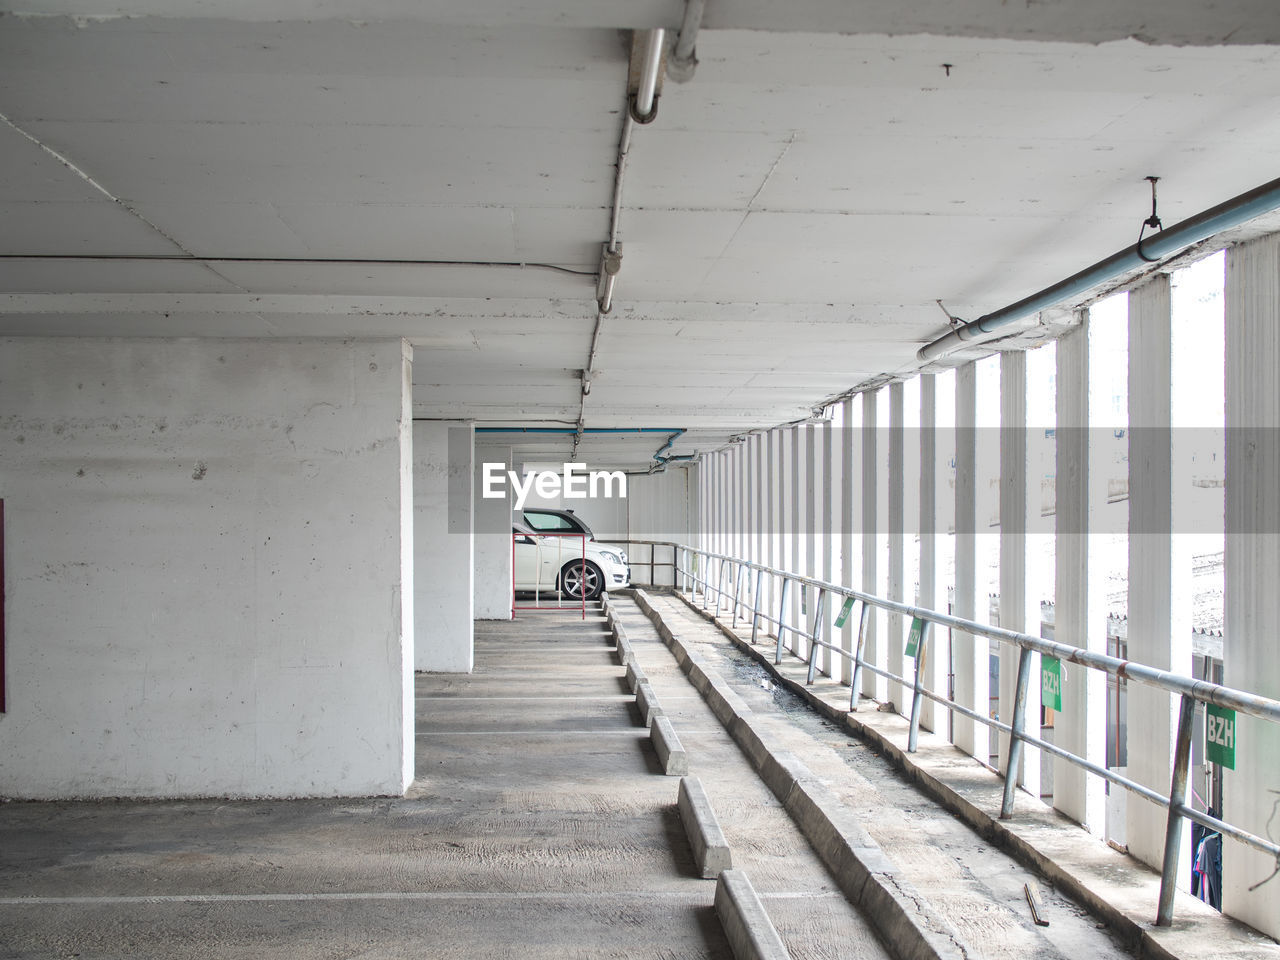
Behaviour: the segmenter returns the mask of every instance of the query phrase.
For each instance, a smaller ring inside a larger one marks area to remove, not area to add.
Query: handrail
[[[722,604],[727,600],[735,628],[742,608],[750,611],[752,644],[756,643],[761,620],[777,627],[775,663],[782,663],[785,634],[790,633],[808,642],[808,684],[815,680],[818,649],[829,649],[852,664],[850,712],[856,712],[862,671],[866,670],[913,690],[907,752],[917,749],[921,707],[925,698],[1010,737],[1000,818],[1012,819],[1018,765],[1023,744],[1034,746],[1169,810],[1156,924],[1171,925],[1183,819],[1191,820],[1274,857],[1280,869],[1280,846],[1186,805],[1192,722],[1196,702],[1228,708],[1269,722],[1280,722],[1280,701],[1031,635],[880,597],[856,589],[709,550],[665,541],[625,540],[675,548],[677,591],[683,578],[693,600],[702,586],[702,606],[706,609],[711,590],[715,592],[715,616],[719,617]],[[1172,781],[1168,796],[1024,731],[1032,653],[1038,653],[1177,694],[1181,697]],[[924,653],[934,624],[1021,648],[1012,725],[1000,722],[924,688],[920,678]],[[873,607],[919,619],[924,624],[913,679],[899,676],[862,658],[867,612]],[[823,639],[827,595],[845,597],[862,604],[853,651]],[[785,622],[791,583],[819,590],[810,628],[797,627]],[[765,577],[781,578],[776,619],[760,608]],[[757,574],[753,602],[743,601],[743,579],[749,580],[751,570]],[[726,590],[725,578],[733,568],[732,596]],[[696,569],[698,557],[706,560],[705,577]],[[710,581],[713,562],[716,566],[716,583]]]

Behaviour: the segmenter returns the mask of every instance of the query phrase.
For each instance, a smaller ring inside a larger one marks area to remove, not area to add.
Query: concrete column
[[[752,528],[753,544],[751,559],[758,563],[764,562],[764,537],[766,532],[765,507],[765,484],[767,464],[765,458],[765,435],[755,433],[750,439],[753,456],[753,524]]]
[[[1057,563],[1054,636],[1058,641],[1106,653],[1106,612],[1102,562],[1096,537],[1090,535],[1096,510],[1105,500],[1105,476],[1091,468],[1089,322],[1086,313],[1079,328],[1060,340],[1057,349],[1056,508]],[[1061,666],[1063,710],[1055,715],[1054,743],[1102,766],[1106,760],[1106,674],[1063,662]],[[1054,806],[1093,833],[1101,835],[1105,829],[1105,782],[1066,762],[1054,758]]]
[[[798,425],[790,428],[790,465],[791,491],[789,503],[790,523],[789,545],[790,557],[787,568],[788,572],[805,573],[805,562],[806,538],[805,531],[808,473],[806,469],[804,444],[805,428]],[[790,600],[792,622],[799,630],[805,627],[807,617],[801,610],[806,607],[803,587],[798,585],[793,589]],[[787,648],[794,652],[801,649],[798,637],[794,633],[788,636]]]
[[[475,513],[475,534],[473,544],[475,573],[474,580],[475,589],[474,612],[475,619],[508,620],[512,618],[513,595],[512,590],[512,553],[511,524],[514,506],[508,485],[503,485],[505,496],[498,498],[485,498],[478,492],[474,495]],[[500,464],[505,469],[511,469],[513,464],[511,448],[475,444],[475,459],[481,468],[476,471],[477,485],[483,482],[483,464],[488,463]]]
[[[979,609],[985,613],[986,596],[979,593],[977,571],[977,438],[976,421],[977,367],[973,362],[958,369],[956,377],[955,610],[957,616],[968,619],[978,619]],[[953,662],[956,702],[984,715],[988,707],[989,663],[988,640],[955,630],[953,637]],[[988,763],[988,728],[957,714],[954,721],[954,742],[960,749]]]
[[[1129,541],[1128,659],[1188,676],[1192,673],[1191,559],[1185,536],[1178,536],[1182,503],[1189,492],[1190,476],[1177,454],[1178,436],[1173,423],[1174,384],[1170,281],[1161,274],[1129,294]],[[1171,778],[1178,714],[1179,698],[1137,683],[1128,684],[1128,776],[1165,794]],[[1126,805],[1126,842],[1132,855],[1157,868],[1162,864],[1166,820],[1156,807],[1130,795]],[[1180,876],[1189,880],[1190,856],[1182,857]],[[1182,844],[1189,846],[1188,824]]]
[[[793,556],[791,539],[794,528],[792,517],[792,503],[795,493],[793,474],[794,444],[794,430],[781,429],[777,431],[778,455],[778,493],[775,515],[778,527],[776,568],[788,571],[792,569]],[[789,595],[790,603],[787,609],[782,611],[784,622],[789,626],[794,623],[790,608],[795,604],[794,591]],[[779,603],[781,599],[781,585],[779,585]]]
[[[760,464],[761,478],[761,543],[760,562],[767,566],[774,566],[774,536],[776,522],[774,508],[774,502],[776,494],[776,472],[775,431],[769,430],[761,436],[762,459]],[[773,593],[772,578],[768,578],[762,594],[762,604],[767,611],[776,610]],[[761,631],[769,631],[768,623],[762,623]]]
[[[411,351],[401,340],[338,341],[93,339],[0,339],[0,494],[6,501],[8,711],[0,719],[0,790],[12,797],[353,796],[402,793],[413,777],[413,580]]]
[[[804,524],[802,540],[804,552],[803,573],[811,577],[818,575],[817,550],[819,515],[819,479],[817,475],[817,427],[813,425],[799,427],[804,437],[804,462],[802,471],[804,476],[803,497]],[[816,606],[817,591],[810,589],[807,593],[807,612],[804,618],[805,625],[812,625]],[[805,644],[802,649],[807,654],[809,645]]]
[[[1276,654],[1276,638],[1280,633],[1280,474],[1280,341],[1280,236],[1275,235],[1228,249],[1226,273],[1226,585],[1224,645],[1224,684],[1280,700],[1280,658]],[[1278,838],[1275,813],[1280,787],[1280,726],[1239,715],[1236,722],[1235,769],[1225,771],[1224,802],[1226,819],[1258,835]],[[1273,937],[1280,937],[1280,878],[1274,878],[1250,894],[1248,888],[1270,875],[1276,863],[1229,840],[1223,850],[1224,910]]]
[[[414,550],[415,670],[469,673],[473,666],[474,576],[474,537],[473,522],[474,432],[472,424],[455,421],[420,421],[413,423]]]
[[[877,548],[880,531],[877,500],[878,489],[877,476],[878,391],[863,392],[861,436],[862,444],[861,496],[862,508],[862,589],[869,594],[879,595],[879,561]],[[880,626],[884,618],[873,610],[868,613],[865,629],[864,656],[867,661],[879,665],[884,662]],[[887,696],[887,687],[884,680],[869,671],[864,671],[862,695],[884,702]]]
[[[888,443],[888,567],[887,576],[888,598],[902,602],[905,598],[905,492],[904,449],[905,441],[904,418],[904,383],[896,382],[889,386],[890,424]],[[900,614],[892,613],[887,616],[887,666],[890,672],[904,676],[904,617]],[[909,699],[902,685],[894,683],[888,686],[888,696],[901,714],[909,711]]]
[[[938,498],[940,490],[937,433],[937,393],[936,374],[923,374],[921,378],[919,512],[920,549],[918,605],[928,609],[945,611],[947,602],[938,577]],[[949,652],[947,630],[931,627],[932,635],[923,680],[928,689],[942,695],[946,695]],[[946,728],[945,712],[929,700],[924,700],[921,712],[921,725],[932,731]]]
[[[841,403],[841,424],[838,432],[837,447],[838,474],[840,479],[840,584],[852,587],[856,585],[855,576],[855,534],[858,524],[855,514],[854,488],[857,471],[855,464],[854,400],[851,396]],[[842,649],[852,652],[857,620],[856,610],[848,617],[839,637]],[[842,682],[852,682],[852,665],[846,660],[843,667]]]
[[[1028,384],[1026,352],[1010,351],[1001,355],[1000,511],[1000,625],[1007,629],[1038,636],[1040,632],[1040,600],[1046,593],[1051,573],[1042,567],[1043,540],[1047,535],[1047,526],[1040,516],[1040,483],[1043,471],[1044,424],[1030,424],[1028,416],[1028,390],[1044,388],[1042,384]],[[1013,723],[1015,692],[1021,654],[1020,648],[1001,643],[999,681],[999,716],[1003,722]],[[1026,721],[1021,732],[1039,737],[1040,654],[1032,654],[1030,681],[1027,693]],[[1016,780],[1040,798],[1040,751],[1025,747]],[[999,768],[1007,770],[1010,737],[999,734]]]
[[[835,507],[833,491],[833,439],[834,429],[829,421],[819,427],[820,438],[819,449],[819,468],[821,504],[821,523],[818,531],[819,569],[821,578],[829,582],[834,579],[833,546],[837,522],[834,518],[833,511]],[[835,643],[833,632],[833,620],[840,607],[835,596],[828,598],[824,627],[824,639],[829,643]],[[823,649],[821,661],[823,671],[829,675],[838,674],[839,667],[831,649]]]

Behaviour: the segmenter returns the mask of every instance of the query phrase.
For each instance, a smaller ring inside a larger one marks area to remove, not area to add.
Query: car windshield
[[[590,539],[595,539],[592,531],[584,520],[572,513],[546,510],[526,510],[523,515],[526,522],[540,532],[552,533],[561,532],[583,533]]]

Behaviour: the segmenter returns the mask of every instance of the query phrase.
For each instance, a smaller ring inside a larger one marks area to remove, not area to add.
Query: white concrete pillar
[[[764,550],[762,562],[772,568],[777,568],[778,518],[777,505],[780,485],[779,466],[780,455],[778,431],[770,430],[765,434],[764,491]],[[777,586],[773,577],[766,579],[766,588],[762,601],[771,618],[777,615]],[[774,628],[765,623],[766,632],[772,633]]]
[[[791,482],[789,508],[790,521],[789,536],[789,563],[786,569],[794,573],[805,573],[807,540],[805,533],[808,473],[806,469],[804,440],[806,431],[804,427],[797,425],[790,428],[790,474]],[[793,588],[790,600],[791,612],[791,622],[799,631],[807,627],[807,605],[804,586],[796,584]],[[793,633],[788,636],[787,648],[794,652],[803,649],[797,634]]]
[[[1174,382],[1170,281],[1166,275],[1159,275],[1129,294],[1129,540],[1128,656],[1130,660],[1189,676],[1192,672],[1191,628],[1192,624],[1191,559],[1185,536],[1180,536],[1182,506],[1190,489],[1190,476],[1178,457],[1178,436],[1173,419],[1174,390],[1192,387]],[[1171,779],[1180,698],[1139,683],[1129,683],[1127,700],[1128,776],[1165,794]],[[1130,795],[1126,807],[1126,842],[1132,855],[1157,868],[1162,865],[1166,816],[1156,807]],[[1181,859],[1179,887],[1189,878],[1190,855]],[[1181,844],[1189,850],[1189,823]]]
[[[1091,533],[1097,508],[1105,502],[1105,471],[1091,464],[1089,320],[1086,314],[1078,328],[1057,342],[1056,515],[1057,563],[1054,636],[1057,641],[1106,653],[1106,611],[1100,539]],[[1063,662],[1061,697],[1063,709],[1055,714],[1054,743],[1102,766],[1106,760],[1106,681],[1103,673]],[[1105,782],[1060,759],[1054,758],[1054,807],[1100,836],[1105,829]]]
[[[1043,566],[1043,540],[1049,535],[1047,522],[1041,518],[1041,479],[1044,473],[1045,424],[1029,421],[1029,391],[1045,387],[1028,381],[1026,352],[1010,351],[1001,355],[1000,498],[999,618],[1002,628],[1040,636],[1040,599],[1046,595],[1053,574]],[[999,715],[1002,722],[1014,723],[1014,704],[1021,649],[1008,644],[1000,644]],[[1026,701],[1026,716],[1021,732],[1040,737],[1040,655],[1032,653]],[[1040,791],[1040,751],[1024,746],[1021,765],[1015,775],[1019,784],[1028,787],[1038,800]],[[1010,738],[999,734],[999,770],[1007,770]]]
[[[937,435],[937,391],[936,374],[922,374],[921,379],[920,437],[919,522],[920,540],[918,605],[928,609],[946,611],[946,599],[938,574],[938,496],[946,484],[939,484],[939,461]],[[946,696],[949,652],[947,630],[936,626],[931,628],[931,637],[922,680],[927,689],[942,696]],[[946,727],[945,710],[925,699],[921,712],[921,724],[928,730],[935,731]]]
[[[513,613],[511,524],[514,506],[509,487],[503,484],[505,495],[500,498],[484,498],[479,490],[472,496],[475,505],[474,568],[474,615],[476,619],[510,620]],[[475,462],[481,466],[476,472],[476,485],[483,483],[484,463],[500,464],[503,469],[512,469],[512,448],[477,444],[475,448]]]
[[[819,563],[818,575],[828,582],[833,581],[835,570],[833,562],[833,555],[836,526],[833,484],[833,424],[828,421],[819,426],[818,475],[820,479],[820,512],[821,522],[817,531]],[[835,643],[833,628],[834,618],[839,609],[839,600],[834,596],[828,596],[823,629],[825,642]],[[821,670],[828,675],[838,674],[839,668],[832,650],[824,647],[820,660]]]
[[[1275,651],[1280,630],[1280,377],[1280,236],[1274,235],[1228,249],[1226,275],[1226,585],[1224,645],[1224,684],[1280,700],[1280,660]],[[1275,813],[1280,782],[1280,726],[1241,715],[1236,720],[1235,767],[1224,774],[1225,819],[1260,836],[1280,837]],[[1276,866],[1274,861],[1228,840],[1223,851],[1224,911],[1280,939],[1280,876],[1251,892],[1247,889],[1267,877]]]
[[[789,571],[793,569],[792,537],[794,529],[792,506],[795,490],[793,473],[794,459],[794,430],[780,429],[777,437],[779,457],[778,470],[779,483],[776,510],[778,532],[777,569]],[[795,624],[792,613],[795,603],[795,590],[791,587],[788,597],[788,604],[784,610],[781,606],[781,584],[778,585],[779,608],[784,623],[788,626]],[[784,634],[784,640],[788,640],[791,634]]]
[[[906,479],[904,470],[905,444],[904,415],[904,383],[896,382],[889,386],[890,423],[888,441],[888,563],[887,578],[888,598],[901,602],[905,600],[905,493]],[[886,619],[886,662],[889,672],[905,677],[904,639],[904,616],[891,612]],[[908,714],[910,697],[901,684],[893,683],[888,685],[888,696],[900,713]]]
[[[841,403],[836,455],[840,485],[840,554],[839,583],[851,587],[856,586],[855,573],[856,555],[859,545],[855,532],[858,527],[854,494],[854,487],[858,473],[856,465],[854,418],[854,401],[851,396]],[[840,644],[843,650],[852,651],[857,624],[858,611],[854,609],[850,614],[840,632]],[[840,680],[849,684],[852,680],[853,666],[845,659]]]
[[[236,797],[358,796],[402,793],[413,777],[413,588],[411,350],[403,341],[148,339],[0,339],[0,494],[6,505],[7,712],[0,719],[0,792],[22,798],[231,796]]]
[[[864,592],[880,596],[878,544],[881,531],[877,501],[878,487],[878,391],[873,390],[862,393],[861,455],[862,553],[861,585]],[[883,618],[874,608],[867,614],[863,654],[866,661],[880,666],[884,661],[880,628]],[[887,686],[884,680],[870,671],[863,671],[862,695],[884,702],[887,696]]]
[[[474,613],[474,431],[472,423],[453,421],[418,421],[413,424],[415,670],[469,673],[473,667]]]
[[[753,528],[754,544],[751,559],[758,563],[765,563],[765,552],[764,539],[767,533],[767,522],[765,514],[765,506],[767,494],[765,487],[767,478],[766,436],[762,434],[754,434],[751,439],[754,465],[754,521]]]
[[[817,428],[814,424],[798,428],[804,436],[803,489],[804,502],[803,507],[803,571],[806,576],[813,577],[819,573],[817,547],[819,516],[819,480],[817,476]],[[814,622],[817,594],[816,590],[810,589],[807,593],[807,611],[804,618],[807,630]],[[799,648],[808,656],[808,643]]]
[[[977,366],[971,362],[959,368],[956,375],[956,391],[955,582],[955,614],[963,619],[984,619],[986,596],[980,592],[977,571],[977,432],[976,428]],[[988,706],[988,640],[955,630],[953,634],[953,662],[956,702],[985,716]],[[984,762],[988,761],[988,728],[957,714],[954,721],[954,741],[957,746]]]

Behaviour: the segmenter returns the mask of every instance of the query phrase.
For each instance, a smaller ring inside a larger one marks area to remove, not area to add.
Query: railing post
[[[1173,917],[1173,904],[1179,863],[1183,817],[1181,810],[1186,800],[1192,727],[1196,701],[1184,693],[1180,699],[1180,708],[1170,793],[1170,802],[1165,842],[1161,883],[1156,926],[1171,926]]]
[[[1023,647],[1020,652],[1018,672],[1014,700],[1012,723],[1000,819],[1007,820],[1012,818],[1017,780],[1023,746],[1023,737],[1026,724],[1027,706],[1033,653],[1029,648]]]
[[[702,608],[705,612],[709,599],[709,578],[710,574],[709,569],[703,571],[703,575],[701,578],[703,589],[703,595]],[[695,577],[695,587],[698,578]],[[709,566],[709,558],[707,562]]]
[[[781,664],[783,651],[785,615],[787,609],[790,579],[784,575],[780,595],[779,613],[777,627],[777,646],[775,656],[775,665]]]
[[[817,652],[820,648],[820,642],[822,638],[822,633],[826,593],[826,589],[820,588],[815,606],[813,625],[811,632],[807,682],[810,686],[814,682],[817,663]]]
[[[868,604],[864,599],[861,603],[861,608],[856,636],[853,674],[851,678],[851,685],[850,712],[856,712],[858,707],[859,690],[863,671],[862,662],[865,634],[865,627],[868,614]]]
[[[908,744],[908,752],[914,754],[917,750],[921,712],[924,699],[921,679],[926,658],[928,641],[933,631],[933,621],[925,620],[922,627],[921,636],[918,642],[915,658],[913,696],[910,713]]]
[[[741,601],[742,579],[745,568],[742,562],[738,561],[736,565],[736,571],[734,579],[734,591],[733,606],[732,627],[736,628]]]
[[[765,574],[763,569],[758,571],[754,596],[752,623],[751,643],[755,645],[757,641],[759,620],[761,613],[762,585]]]
[[[728,568],[726,564],[726,560],[722,557],[718,562],[718,568],[716,586],[716,593],[715,616],[718,618],[721,614],[724,598],[725,600],[725,581]]]

